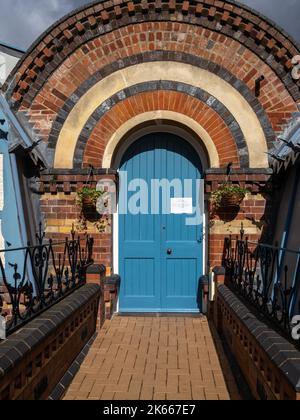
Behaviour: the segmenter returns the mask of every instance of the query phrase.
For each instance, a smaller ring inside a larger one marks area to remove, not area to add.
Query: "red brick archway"
[[[271,146],[276,134],[280,133],[292,114],[297,111],[297,103],[300,97],[298,81],[291,79],[292,57],[298,53],[298,45],[266,19],[244,6],[237,5],[229,0],[224,2],[203,0],[178,2],[171,0],[135,2],[123,0],[117,4],[99,1],[75,11],[54,25],[38,39],[12,74],[5,87],[6,94],[18,111],[25,113],[31,125],[46,142],[50,141],[51,147],[60,129],[59,122],[65,119],[72,106],[71,97],[79,97],[96,81],[98,72],[105,71],[102,77],[126,65],[125,58],[134,63],[145,59],[144,54],[151,53],[165,52],[164,60],[172,52],[179,60],[184,59],[183,54],[201,58],[208,70],[215,71],[229,83],[242,92],[248,90],[253,95],[252,99],[248,98],[262,124]],[[261,86],[260,97],[255,100],[254,90],[255,81],[262,74],[265,78]],[[234,81],[229,75],[236,77]]]
[[[97,167],[102,167],[102,162],[103,154],[108,142],[113,135],[125,122],[134,117],[145,112],[160,110],[164,110],[177,112],[187,116],[194,120],[206,130],[213,140],[217,149],[220,159],[220,165],[224,168],[230,161],[239,168],[239,161],[236,144],[229,129],[219,115],[207,105],[194,98],[182,93],[170,91],[156,91],[143,93],[127,99],[118,104],[103,116],[91,133],[84,154],[83,165],[87,166],[91,164]]]
[[[266,144],[265,151],[273,148],[276,138],[289,122],[300,101],[299,82],[291,77],[292,59],[300,50],[294,41],[267,19],[251,10],[232,1],[204,0],[189,1],[163,0],[151,0],[135,1],[122,0],[115,2],[98,1],[75,11],[57,22],[37,40],[11,75],[4,88],[6,97],[22,121],[27,122],[29,131],[33,128],[36,138],[42,138],[46,144],[49,163],[48,173],[42,176],[42,207],[48,230],[54,238],[61,238],[77,216],[75,205],[75,192],[85,182],[87,165],[94,164],[98,178],[103,175],[102,160],[105,148],[113,132],[119,129],[126,119],[150,110],[174,110],[192,118],[208,132],[217,149],[221,167],[206,172],[206,191],[208,195],[225,180],[224,167],[229,161],[233,162],[236,170],[234,181],[248,188],[249,193],[239,212],[230,225],[215,217],[210,232],[210,262],[215,265],[221,261],[224,236],[231,232],[236,233],[242,220],[252,240],[260,236],[266,219],[266,200],[270,202],[266,186],[270,173],[265,152],[263,163],[257,170],[255,163],[249,165],[249,147],[244,147],[245,133],[236,122],[236,115],[229,123],[219,109],[225,105],[223,100],[214,109],[212,96],[199,100],[194,93],[163,88],[139,92],[113,102],[109,91],[104,101],[110,104],[100,118],[89,115],[82,123],[78,134],[72,139],[65,132],[63,152],[73,154],[69,150],[71,139],[80,153],[71,159],[70,166],[58,166],[54,170],[54,159],[60,135],[76,106],[100,81],[104,81],[119,71],[150,63],[169,62],[205,71],[208,76],[215,75],[241,97],[254,115]],[[104,234],[95,233],[96,261],[112,266],[111,243],[112,237],[109,226]],[[259,92],[255,92],[255,83],[260,76],[265,76]],[[93,226],[89,226],[89,232],[94,232]],[[189,84],[189,79],[180,82]]]

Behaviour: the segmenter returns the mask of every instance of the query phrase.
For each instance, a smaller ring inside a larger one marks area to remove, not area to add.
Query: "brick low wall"
[[[96,329],[97,319],[99,313],[98,309],[101,290],[100,286],[95,284],[87,284],[73,293],[62,301],[29,323],[0,344],[0,400],[42,400],[47,399],[82,349],[94,334]]]
[[[273,330],[246,307],[240,299],[224,285],[218,287],[214,311],[214,321],[217,325],[219,332],[226,341],[248,384],[254,397],[258,400],[300,400],[300,353],[295,346]]]

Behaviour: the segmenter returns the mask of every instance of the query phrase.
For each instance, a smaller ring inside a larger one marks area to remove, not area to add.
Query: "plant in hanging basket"
[[[249,190],[243,188],[238,185],[236,185],[229,183],[223,183],[212,195],[212,203],[215,210],[222,208],[238,208],[241,204]]]
[[[82,211],[89,212],[95,212],[98,199],[103,196],[105,192],[96,190],[96,188],[85,186],[77,192],[77,204],[81,206]]]

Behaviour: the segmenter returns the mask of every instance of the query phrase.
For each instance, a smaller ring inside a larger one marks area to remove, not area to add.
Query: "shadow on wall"
[[[265,207],[263,215],[258,219],[255,218],[255,209],[253,209],[253,216],[246,216],[245,219],[249,221],[256,228],[261,231],[260,238],[254,242],[271,245],[276,245],[275,234],[279,211],[278,210],[282,191],[282,187],[271,181],[266,186],[266,191],[260,193],[263,197],[265,201]],[[239,214],[247,213],[242,209],[238,207],[228,210],[221,209],[215,213],[219,218],[222,221],[226,223],[235,220]],[[241,220],[241,229],[239,235],[231,235],[232,239],[241,239],[241,235],[245,239],[249,237],[244,229],[243,223]],[[224,266],[227,252],[226,246],[226,242],[224,241],[222,261],[222,265]],[[250,211],[250,215],[252,210],[250,206]],[[252,240],[250,235],[250,240]]]
[[[282,173],[273,175],[272,180],[273,189],[269,194],[265,194],[266,202],[265,213],[262,217],[262,232],[258,243],[247,237],[247,233],[241,228],[241,236],[233,236],[224,241],[222,264],[227,270],[225,283],[235,289],[255,305],[259,310],[273,318],[280,328],[286,332],[293,316],[299,314],[300,310],[300,241],[299,236],[300,200],[300,161],[295,166]],[[263,305],[267,302],[267,308]]]

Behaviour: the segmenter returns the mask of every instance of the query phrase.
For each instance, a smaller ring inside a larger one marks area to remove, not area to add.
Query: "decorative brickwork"
[[[89,7],[85,7],[71,14],[53,26],[36,42],[22,61],[8,82],[8,87],[12,91],[15,102],[31,101],[38,91],[40,83],[45,81],[45,74],[48,78],[57,67],[79,47],[114,29],[121,31],[129,25],[138,22],[141,26],[142,32],[146,32],[155,21],[173,21],[169,28],[174,32],[181,32],[180,25],[192,24],[199,27],[201,32],[210,31],[215,39],[219,37],[223,40],[235,38],[250,51],[265,60],[269,57],[269,65],[282,79],[292,68],[292,57],[298,53],[297,45],[287,36],[258,14],[245,7],[237,6],[234,2],[228,1],[205,0],[194,2],[180,2],[165,0],[155,0],[157,1],[137,2],[120,1],[116,5],[113,1],[97,2]],[[288,77],[285,84],[295,99],[299,99],[299,90],[297,86],[297,82]],[[155,48],[155,42],[164,39],[161,33],[157,39],[152,32],[149,38],[140,38],[141,42],[148,41],[150,50]],[[119,41],[118,50],[124,46],[122,37],[126,46],[130,47],[130,41],[127,33],[127,37],[121,36]],[[104,56],[116,51],[107,47]],[[85,55],[90,50],[86,46]],[[214,44],[210,43],[209,47],[213,48]]]
[[[74,170],[51,170],[43,172],[40,181],[40,194],[45,194],[46,193],[54,195],[54,196],[59,193],[63,193],[67,195],[74,193],[84,186],[87,182],[89,175],[89,170],[85,169],[82,170],[76,169]],[[93,177],[88,181],[92,185],[96,185],[99,180],[103,178],[112,180],[117,182],[118,177],[117,172],[113,170],[95,169],[93,172]]]
[[[63,241],[73,225],[82,235],[91,234],[94,240],[94,264],[87,276],[87,284],[27,326],[0,346],[0,399],[46,399],[94,332],[97,318],[99,327],[116,311],[120,279],[113,272],[118,233],[112,216],[107,217],[104,230],[99,229],[100,215],[96,214],[81,225],[83,211],[77,204],[77,193],[84,185],[96,186],[99,180],[113,181],[118,188],[118,163],[127,145],[156,125],[157,131],[181,133],[183,141],[188,140],[202,157],[205,186],[205,200],[208,215],[203,246],[208,248],[205,275],[215,266],[221,266],[225,256],[224,239],[230,235],[238,235],[242,226],[249,240],[266,242],[272,225],[275,195],[268,154],[291,119],[300,109],[300,80],[292,79],[293,57],[300,54],[300,47],[287,35],[259,14],[231,0],[110,0],[94,2],[73,12],[55,24],[37,40],[12,73],[4,87],[6,98],[22,122],[42,140],[49,167],[41,173],[38,191],[46,233],[54,242]],[[218,288],[216,305],[209,308],[250,385],[256,399],[299,399],[299,384],[295,384],[293,373],[300,371],[300,356],[276,334],[260,321],[223,285]],[[106,360],[114,377],[116,368],[119,373],[121,387],[111,392],[112,376],[104,377],[99,388],[80,386],[80,397],[112,399],[116,396],[158,398],[229,399],[223,376],[219,375],[219,365],[211,367],[199,389],[181,379],[182,373],[193,382],[193,369],[186,371],[187,357],[168,360],[168,369],[176,370],[176,384],[169,381],[155,369],[167,360],[150,360],[156,371],[146,373],[139,388],[133,376],[122,370],[125,365],[145,368],[143,337],[132,334],[141,344],[138,354],[118,354],[116,360]],[[126,330],[142,331],[147,326],[171,330],[180,327],[195,329],[192,342],[198,334],[200,351],[208,337],[206,320],[189,318],[161,321],[153,319],[143,320],[142,330],[138,320],[126,318],[122,322],[116,318],[100,337],[122,333]],[[228,180],[228,167],[232,167],[229,181],[246,189],[247,193],[239,208],[214,209],[210,201],[212,193]],[[0,314],[10,309],[6,291],[0,287]],[[157,390],[145,387],[148,373],[155,376]],[[51,397],[65,393],[64,378]],[[195,361],[194,368],[204,375],[201,357]],[[215,349],[204,349],[211,359],[216,360]],[[264,75],[259,94],[255,89],[257,80]],[[285,348],[297,359],[294,365],[289,360]],[[67,398],[79,397],[72,388]],[[204,296],[207,301],[208,285],[204,283]],[[86,168],[90,166],[94,168],[92,177]],[[214,383],[213,387],[205,389],[206,383]],[[74,378],[75,370],[65,376]],[[169,345],[175,342],[170,333]],[[97,303],[102,294],[100,310]]]
[[[166,110],[181,113],[191,118],[202,126],[214,140],[220,159],[220,165],[224,167],[231,161],[238,167],[249,165],[247,149],[242,132],[234,118],[224,106],[213,97],[190,86],[180,86],[187,91],[193,91],[193,96],[180,92],[163,90],[159,88],[166,86],[172,87],[172,82],[151,83],[147,86],[136,86],[126,92],[120,92],[116,98],[111,98],[107,103],[101,104],[98,110],[94,113],[80,137],[75,155],[75,166],[87,165],[92,164],[96,167],[101,167],[103,154],[108,142],[121,125],[138,114],[156,110]],[[81,149],[86,150],[83,158]],[[145,88],[146,92],[140,93]]]
[[[100,295],[100,287],[95,285],[85,285],[79,290],[75,292],[34,320],[11,336],[4,342],[0,344],[0,400],[34,400],[47,399],[51,392],[90,338],[95,333]]]
[[[264,108],[251,89],[242,81],[238,78],[239,74],[236,75],[232,74],[231,69],[227,70],[219,64],[208,60],[202,57],[197,57],[188,53],[181,52],[180,54],[172,51],[145,51],[145,52],[118,60],[111,63],[102,68],[85,81],[76,89],[75,85],[70,91],[64,91],[72,79],[71,73],[68,80],[63,77],[59,74],[59,87],[65,94],[64,102],[60,103],[56,97],[53,97],[54,102],[61,105],[61,109],[57,113],[52,110],[46,110],[43,97],[30,111],[30,120],[32,123],[47,140],[49,135],[49,148],[54,149],[57,141],[57,137],[65,121],[67,116],[74,107],[78,101],[94,84],[115,72],[121,68],[125,68],[140,63],[144,63],[156,61],[171,61],[181,63],[187,63],[194,66],[205,69],[230,83],[246,100],[255,112],[262,126],[269,144],[271,146],[274,140],[274,134],[272,130],[271,119],[271,114],[269,119]],[[297,108],[292,101],[293,105],[289,108],[285,102],[285,111],[295,111]],[[47,102],[52,96],[50,87],[47,91]],[[47,126],[52,128],[50,135]],[[117,94],[122,98],[122,91]],[[276,102],[278,99],[278,93],[276,93]],[[180,90],[187,91],[184,88]],[[49,123],[46,122],[49,117]],[[55,122],[52,124],[53,118]],[[287,119],[290,116],[286,115]]]
[[[247,96],[261,123],[270,147],[274,144],[274,132],[279,134],[297,108],[296,102],[299,98],[299,89],[295,80],[291,78],[292,57],[298,53],[298,46],[284,34],[256,13],[244,7],[238,7],[229,2],[212,2],[200,1],[186,4],[164,1],[158,3],[150,1],[129,3],[125,1],[117,5],[112,2],[96,3],[64,18],[43,35],[20,64],[6,86],[8,95],[19,109],[26,113],[35,130],[46,140],[50,140],[49,147],[53,148],[59,134],[60,128],[70,111],[73,101],[77,102],[84,92],[96,83],[99,78],[103,78],[121,68],[143,62],[157,60],[183,62],[207,69],[227,81],[243,95]],[[265,76],[260,96],[257,100],[254,94],[255,80],[261,75]]]
[[[255,313],[250,311],[239,298],[238,298],[225,286],[223,285],[218,288],[216,305],[215,322],[218,327],[219,331],[223,335],[233,354],[236,361],[240,367],[253,395],[258,400],[300,400],[300,388],[299,384],[300,364],[300,352],[293,345],[263,322]]]

